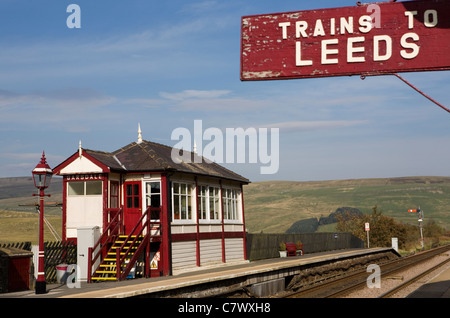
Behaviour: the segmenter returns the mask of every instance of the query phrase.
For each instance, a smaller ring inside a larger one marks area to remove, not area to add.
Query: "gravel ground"
[[[393,275],[384,277],[381,271],[381,288],[371,288],[365,287],[353,292],[344,298],[376,298],[413,277],[447,259],[450,258],[450,253],[446,252],[427,261],[402,272],[399,272]],[[438,269],[421,278],[420,280],[410,285],[393,296],[391,298],[404,298],[430,280],[445,269],[450,268],[450,263],[447,263],[445,266]],[[370,275],[372,271],[367,274]]]

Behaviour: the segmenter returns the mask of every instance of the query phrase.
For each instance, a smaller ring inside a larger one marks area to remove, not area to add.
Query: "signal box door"
[[[129,235],[142,215],[141,188],[141,181],[134,181],[132,182],[125,182],[125,203],[124,216],[125,234]]]

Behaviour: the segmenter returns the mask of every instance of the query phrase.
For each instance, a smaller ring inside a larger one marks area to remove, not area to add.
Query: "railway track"
[[[336,298],[343,297],[358,289],[365,288],[367,283],[367,279],[370,273],[366,272],[366,268],[345,275],[327,279],[319,284],[313,286],[305,287],[284,294],[282,297],[287,298]],[[446,245],[418,253],[414,255],[379,264],[381,271],[383,277],[393,276],[425,262],[436,256],[450,251],[450,245]],[[421,278],[423,275],[419,277],[407,281],[398,286],[394,290],[384,293],[381,297],[385,298],[390,296]]]
[[[378,298],[389,298],[393,296],[402,290],[408,287],[422,278],[431,273],[442,267],[448,263],[450,262],[450,258],[449,258],[441,262],[425,271],[411,278],[397,286],[379,296]]]

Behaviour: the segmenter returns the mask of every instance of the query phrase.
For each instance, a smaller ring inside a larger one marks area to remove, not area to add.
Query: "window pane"
[[[132,208],[133,206],[133,202],[132,197],[127,197],[127,208]]]
[[[214,219],[215,218],[214,215],[214,211],[215,207],[214,202],[214,198],[211,196],[209,198],[209,215],[210,219]],[[211,194],[211,190],[210,193]]]
[[[152,194],[151,197],[151,202],[150,202],[152,207],[160,207],[161,205],[161,203],[160,194]]]
[[[160,193],[160,183],[159,181],[157,182],[151,182],[151,193]]]
[[[188,210],[187,219],[192,219],[192,212],[191,197],[189,196],[188,195],[187,200]]]
[[[128,197],[130,195],[132,195],[132,185],[127,185],[127,193]]]
[[[214,200],[215,219],[219,219],[220,217],[220,198],[219,193],[220,193],[218,188],[216,188]]]
[[[150,182],[146,182],[146,206],[156,207],[160,207],[161,203],[160,188],[160,182],[158,181],[154,181]]]
[[[102,193],[102,181],[86,181],[86,195],[101,195]]]
[[[181,196],[181,219],[186,219],[187,206],[186,201],[186,196]]]
[[[134,199],[134,208],[139,208],[140,206],[140,201],[138,196],[135,196]]]
[[[180,206],[179,197],[180,196],[176,195],[174,197],[174,219],[180,219]]]
[[[207,199],[204,195],[201,199],[201,217],[202,219],[206,219],[207,217]]]
[[[84,195],[84,182],[68,182],[68,194],[69,196],[74,195]]]
[[[133,187],[134,195],[139,195],[139,184],[134,184]]]

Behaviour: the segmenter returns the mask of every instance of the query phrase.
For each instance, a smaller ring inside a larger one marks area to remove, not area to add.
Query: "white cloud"
[[[132,99],[128,99],[123,101],[124,104],[134,105],[138,105],[145,108],[156,108],[161,105],[163,105],[167,103],[166,101],[160,99],[142,98],[136,98]]]
[[[230,93],[232,91],[226,90],[183,90],[185,91],[175,93],[171,93],[161,92],[160,95],[164,98],[172,100],[180,101],[188,99],[212,99],[221,97]]]
[[[92,89],[76,88],[72,88],[66,89],[28,93],[19,93],[2,90],[0,93],[0,106],[28,105],[37,108],[70,107],[85,108],[91,108],[105,105],[113,102],[116,98],[104,95]]]
[[[0,153],[0,158],[13,159],[15,162],[20,161],[36,161],[36,165],[37,164],[42,156],[42,152],[38,152],[40,153]],[[58,155],[51,155],[53,154],[46,153],[45,155],[47,160],[58,161],[65,160],[66,158],[62,156]]]
[[[332,129],[348,127],[366,124],[369,122],[366,120],[333,120],[331,121],[303,121],[283,122],[266,125],[263,127],[270,128],[279,128],[283,132],[287,132],[308,131],[315,130]]]
[[[74,130],[73,124],[80,127],[79,124],[96,118],[94,114],[102,107],[110,104],[116,101],[115,97],[108,96],[91,89],[77,89],[68,89],[47,91],[28,93],[19,93],[7,91],[0,91],[0,109],[2,113],[0,120],[2,124],[2,129],[6,129],[10,128],[12,123],[15,127],[26,124],[28,128],[36,129],[36,125],[48,124],[50,123],[66,130]],[[78,127],[74,131],[80,131]],[[76,124],[73,121],[78,120]],[[73,125],[66,125],[70,123]]]

